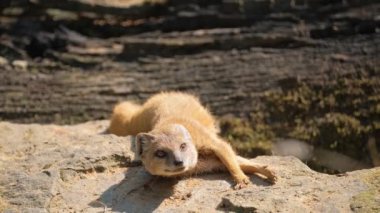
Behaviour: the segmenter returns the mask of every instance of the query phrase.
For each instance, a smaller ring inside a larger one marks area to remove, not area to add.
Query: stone
[[[0,66],[4,66],[9,64],[9,61],[5,58],[1,56],[0,57]]]
[[[242,3],[241,1],[233,0],[223,0],[222,7],[222,12],[226,13],[227,14],[238,14],[242,12]]]
[[[243,1],[244,13],[248,16],[255,16],[253,17],[261,16],[265,15],[269,13],[271,9],[271,1],[269,0],[245,0]]]
[[[291,6],[292,0],[274,0],[276,1],[272,1],[272,6],[274,11],[287,11],[291,9]]]
[[[16,68],[24,70],[26,70],[28,66],[28,62],[24,60],[14,60],[13,62],[12,60],[12,65]]]
[[[200,175],[184,179],[153,178],[140,166],[136,166],[130,137],[118,137],[104,133],[109,121],[94,121],[82,124],[67,126],[28,124],[14,124],[6,122],[0,123],[0,203],[0,212],[151,212],[327,212],[379,212],[379,204],[380,168],[360,170],[337,176],[324,174],[313,171],[295,157],[262,156],[251,160],[259,165],[267,165],[278,175],[278,183],[271,185],[254,175],[250,176],[252,184],[241,190],[232,190],[233,181],[228,173]]]

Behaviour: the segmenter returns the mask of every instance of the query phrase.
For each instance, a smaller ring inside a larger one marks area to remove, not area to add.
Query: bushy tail
[[[130,102],[123,102],[118,104],[114,107],[110,123],[110,125],[107,132],[110,133],[120,136],[124,136],[128,135],[128,128],[130,125],[131,120],[134,115],[140,110],[141,106],[137,104]]]

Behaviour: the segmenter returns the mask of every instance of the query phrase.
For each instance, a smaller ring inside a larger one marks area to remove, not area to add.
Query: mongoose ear
[[[182,134],[183,137],[185,141],[189,141],[189,143],[192,139],[191,136],[189,132],[184,126],[179,124],[175,124],[174,127],[175,131],[180,132],[178,133]]]
[[[137,134],[135,142],[136,144],[135,143],[136,150],[135,150],[137,155],[141,156],[144,148],[143,147],[149,143],[152,142],[155,137],[154,135],[147,133],[141,133]]]

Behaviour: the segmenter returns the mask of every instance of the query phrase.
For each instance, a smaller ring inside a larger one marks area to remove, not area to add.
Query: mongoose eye
[[[187,145],[185,144],[187,143],[182,143],[180,147],[181,151],[184,151],[185,150]]]
[[[166,152],[161,150],[157,150],[155,153],[155,156],[159,158],[165,158],[167,154]]]

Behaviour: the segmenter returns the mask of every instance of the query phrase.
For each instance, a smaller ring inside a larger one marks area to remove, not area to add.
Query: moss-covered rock
[[[299,81],[291,88],[282,88],[279,90],[266,92],[262,98],[264,107],[260,108],[267,117],[265,119],[277,136],[294,138],[306,141],[314,145],[343,153],[360,160],[367,160],[369,151],[365,149],[369,137],[379,130],[380,112],[379,108],[380,100],[380,77],[374,74],[378,71],[370,68],[358,71],[356,74],[347,75],[339,77],[337,81],[326,82],[325,85],[317,84],[307,84]]]
[[[328,113],[320,118],[313,118],[305,123],[298,123],[292,132],[289,133],[290,136],[296,138],[308,141],[314,145],[329,149],[338,151],[359,159],[365,156],[362,155],[366,153],[364,140],[366,139],[365,128],[361,124],[359,120],[352,116],[340,113]]]
[[[271,140],[274,136],[269,127],[263,124],[257,125],[253,128],[250,123],[246,120],[230,117],[225,117],[220,120],[221,134],[226,140],[230,142],[234,149],[236,149],[239,154],[249,157],[266,154],[270,154],[271,150]]]
[[[379,190],[380,188],[380,171],[378,170],[371,170],[371,172],[363,174],[361,178],[367,185],[368,189],[354,196],[351,200],[350,208],[355,212],[366,213],[371,213],[380,212],[380,204],[379,206],[380,198]]]
[[[251,156],[261,153],[253,150],[268,150],[262,153],[269,153],[270,143],[274,138],[295,138],[306,142],[317,147],[339,152],[361,161],[369,161],[367,143],[369,137],[380,131],[380,78],[375,67],[360,68],[357,73],[333,78],[329,82],[319,83],[304,83],[312,81],[303,81],[291,79],[280,82],[281,88],[264,92],[261,97],[261,105],[254,109],[250,119],[246,121],[230,118],[222,121],[222,135],[228,139],[240,154]]]

